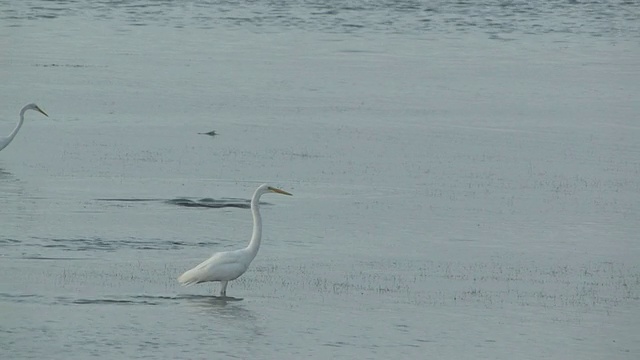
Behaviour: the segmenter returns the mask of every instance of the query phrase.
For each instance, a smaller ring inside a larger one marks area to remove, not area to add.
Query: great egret
[[[253,195],[251,202],[251,209],[253,217],[253,232],[249,245],[245,248],[232,251],[214,253],[211,257],[190,270],[181,275],[178,280],[182,285],[187,286],[204,282],[217,281],[221,282],[221,286],[220,297],[226,297],[226,290],[228,282],[236,279],[246,272],[250,264],[257,254],[260,246],[262,229],[262,222],[259,210],[259,200],[262,195],[270,192],[288,195],[293,195],[285,191],[263,184],[257,188]]]
[[[24,121],[24,115],[27,110],[35,110],[39,112],[48,117],[48,115],[34,103],[32,103],[23,107],[20,112],[20,119],[15,128],[8,137],[0,137],[0,150],[4,149],[14,138],[21,127]]]

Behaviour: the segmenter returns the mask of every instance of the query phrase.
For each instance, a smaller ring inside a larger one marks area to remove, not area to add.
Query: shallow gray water
[[[371,358],[636,359],[640,353],[640,243],[640,125],[639,23],[633,2],[354,2],[2,1],[0,134],[12,131],[20,107],[35,100],[51,118],[30,112],[20,133],[0,155],[0,358],[84,359],[89,358]],[[264,242],[249,272],[229,285],[230,300],[215,299],[219,284],[180,288],[175,277],[216,251],[244,246],[252,232],[247,202],[254,188],[265,181],[292,192],[295,197],[263,196]],[[197,134],[213,130],[215,137]]]

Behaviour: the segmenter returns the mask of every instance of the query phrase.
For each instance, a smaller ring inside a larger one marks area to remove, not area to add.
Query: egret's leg
[[[225,297],[226,297],[226,290],[228,282],[229,281],[221,281],[221,289],[220,296]]]

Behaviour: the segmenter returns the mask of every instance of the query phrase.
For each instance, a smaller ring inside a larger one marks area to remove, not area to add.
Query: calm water
[[[210,2],[148,1],[0,1],[0,68],[2,72],[0,134],[10,133],[24,104],[36,101],[51,118],[30,111],[20,133],[0,155],[0,357],[64,359],[109,358],[195,359],[206,358],[363,358],[538,359],[637,359],[640,354],[640,124],[640,18],[635,2],[581,1],[400,1]],[[175,278],[216,251],[244,246],[252,232],[247,202],[255,187],[266,181],[293,193],[295,197],[263,196],[264,238],[262,248],[247,274],[229,285],[227,300],[217,299],[218,283],[181,288]],[[220,134],[214,137],[197,134],[212,130]]]

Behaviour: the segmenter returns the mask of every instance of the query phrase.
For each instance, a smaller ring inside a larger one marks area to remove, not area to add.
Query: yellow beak
[[[278,193],[280,194],[292,196],[292,194],[280,189],[272,187],[267,188],[272,192]]]
[[[37,110],[44,115],[48,117],[48,116],[43,110],[38,107],[36,107],[36,111]]]

